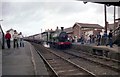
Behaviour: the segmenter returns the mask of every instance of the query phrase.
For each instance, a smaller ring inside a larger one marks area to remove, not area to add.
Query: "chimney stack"
[[[64,27],[61,27],[61,31],[65,30],[64,29]]]

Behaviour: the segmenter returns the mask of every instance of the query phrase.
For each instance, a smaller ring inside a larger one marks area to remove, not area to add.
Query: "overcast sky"
[[[80,1],[70,0],[61,0],[56,2],[55,0],[45,0],[47,1],[41,0],[34,0],[34,3],[33,0],[19,0],[21,1],[15,0],[3,0],[2,2],[2,6],[0,3],[0,7],[2,12],[0,12],[0,19],[3,19],[2,23],[2,27],[4,31],[5,31],[11,28],[14,29],[15,29],[19,32],[21,31],[25,35],[31,35],[36,34],[41,32],[41,28],[43,32],[46,29],[56,29],[57,25],[58,27],[62,27],[62,26],[66,28],[71,27],[73,26],[75,22],[86,23],[98,24],[102,26],[104,26],[104,6],[101,4],[92,3],[88,2],[89,3],[85,4],[84,3]],[[107,7],[107,19],[109,23],[113,23],[113,6],[109,6],[111,7]],[[116,16],[117,18],[117,15]]]

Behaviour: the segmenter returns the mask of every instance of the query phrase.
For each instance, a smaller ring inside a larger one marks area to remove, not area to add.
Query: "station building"
[[[103,30],[104,28],[98,24],[82,23],[80,23],[76,22],[73,26],[73,35],[78,38],[79,38],[83,35],[97,35],[98,32],[102,32],[102,28]]]

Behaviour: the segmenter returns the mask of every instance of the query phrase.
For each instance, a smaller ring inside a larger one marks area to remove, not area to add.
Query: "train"
[[[64,27],[61,27],[61,30],[57,30],[54,32],[50,33],[50,42],[49,40],[50,47],[58,48],[58,49],[71,48],[72,44],[68,39],[68,34],[64,31]]]
[[[71,40],[70,42],[68,39],[68,34],[64,31],[64,27],[61,27],[61,30],[57,29],[56,31],[48,31],[41,33],[41,35],[38,34],[30,36],[24,39],[24,40],[36,43],[40,44],[44,44],[44,43],[48,44],[51,48],[64,49],[71,48],[72,46]],[[37,37],[39,37],[43,38],[41,39]]]

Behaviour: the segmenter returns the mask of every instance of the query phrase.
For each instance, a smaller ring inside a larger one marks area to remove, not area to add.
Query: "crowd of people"
[[[15,34],[11,35],[8,30],[5,35],[5,37],[7,46],[10,50],[11,46],[11,37],[13,37],[13,48],[24,47],[24,44],[22,32],[19,33],[15,30],[14,29],[14,33]]]
[[[72,41],[72,42],[80,42],[82,44],[96,44],[97,46],[102,45],[107,45],[105,46],[109,45],[112,49],[113,45],[112,40],[113,42],[112,38],[113,38],[112,34],[112,30],[111,29],[108,35],[106,31],[105,30],[103,35],[101,35],[99,31],[97,35],[83,35],[83,33],[79,39],[74,38]],[[76,41],[76,40],[77,40],[78,41]]]
[[[74,42],[81,42],[81,44],[96,44],[97,46],[102,45],[107,45],[105,46],[109,45],[112,49],[113,45],[112,41],[114,40],[112,40],[113,36],[112,33],[112,31],[111,29],[108,35],[106,31],[105,30],[103,35],[101,35],[99,31],[98,33],[95,37],[95,35],[82,35],[79,39],[75,40],[75,38],[70,41]],[[13,37],[13,48],[24,47],[24,44],[22,32],[19,33],[15,30],[14,29],[14,33],[12,37]],[[8,49],[9,48],[11,48],[11,43],[10,45],[11,41],[10,43],[11,39],[11,34],[9,32],[8,30],[5,36],[6,41]]]

